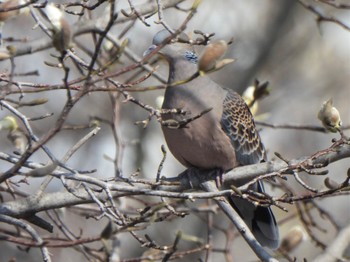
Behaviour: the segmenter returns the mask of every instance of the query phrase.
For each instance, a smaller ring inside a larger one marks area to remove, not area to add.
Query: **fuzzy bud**
[[[198,66],[199,71],[206,72],[210,71],[216,68],[218,66],[216,66],[220,59],[225,55],[227,48],[227,43],[223,40],[221,40],[208,45],[207,45],[200,57],[199,59]]]
[[[71,28],[68,22],[65,18],[63,12],[52,3],[47,5],[45,9],[47,17],[49,20],[52,26],[52,38],[54,47],[61,53],[65,51],[69,48],[71,44],[72,34]]]
[[[334,100],[330,99],[326,101],[325,101],[322,106],[319,112],[318,113],[318,118],[322,123],[323,125],[327,130],[335,133],[335,132],[339,131],[342,124],[340,117],[339,111],[334,107],[333,106],[333,101]]]

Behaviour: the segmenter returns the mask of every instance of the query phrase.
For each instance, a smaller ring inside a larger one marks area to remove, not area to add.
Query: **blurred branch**
[[[0,214],[0,221],[4,223],[10,224],[14,226],[18,227],[24,230],[36,241],[40,248],[42,254],[43,260],[43,261],[48,262],[50,262],[51,261],[49,253],[47,248],[45,246],[44,248],[44,243],[42,239],[36,231],[29,225],[17,219],[6,215]]]
[[[320,11],[318,7],[315,7],[309,4],[304,3],[302,0],[298,0],[299,3],[305,8],[309,11],[316,15],[316,21],[318,25],[322,22],[329,22],[334,23],[340,26],[349,31],[350,31],[350,26],[347,25],[343,22],[336,18],[332,16],[327,16]],[[334,4],[332,5],[332,2],[324,0],[319,2],[326,3],[340,9],[346,9],[350,8],[349,5],[340,5]]]
[[[331,0],[314,0],[314,1],[323,3],[324,4],[331,6],[338,9],[350,9],[350,5],[349,4],[339,3],[335,2],[337,1]]]
[[[343,255],[345,251],[350,245],[350,225],[348,225],[348,226],[340,230],[338,234],[331,242],[326,248],[324,252],[316,257],[313,261],[314,262],[327,262],[344,261],[347,259],[343,257]]]
[[[215,199],[218,205],[219,205],[230,220],[236,227],[246,241],[253,250],[258,257],[263,261],[275,262],[279,261],[270,256],[255,238],[251,232],[248,227],[240,216],[225,199]],[[201,183],[201,187],[208,192],[217,192],[218,190],[214,182],[212,181],[205,181]]]
[[[313,131],[325,133],[329,133],[329,131],[323,127],[321,126],[312,125],[294,124],[277,124],[269,123],[261,121],[255,121],[256,124],[259,125],[276,129],[285,129],[304,130]],[[350,125],[346,125],[341,127],[342,130],[346,130],[350,129]]]
[[[249,69],[242,72],[244,76],[240,78],[242,79],[236,86],[244,88],[250,85],[252,78],[256,78],[260,71],[266,64],[274,49],[274,45],[280,40],[281,35],[284,35],[286,30],[285,28],[287,23],[289,22],[289,16],[294,12],[297,5],[296,1],[284,1],[279,3],[273,16],[267,17],[267,23],[265,32],[263,32],[263,37],[259,38],[258,49],[258,53],[256,54],[254,63],[249,68]]]

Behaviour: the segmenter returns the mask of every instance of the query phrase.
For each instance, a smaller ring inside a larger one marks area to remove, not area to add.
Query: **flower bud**
[[[47,5],[45,9],[47,17],[51,23],[52,27],[51,29],[52,33],[52,38],[54,47],[61,53],[65,51],[69,48],[70,48],[72,37],[72,33],[71,28],[68,22],[64,16],[64,13],[52,3]]]
[[[318,118],[322,123],[323,125],[327,130],[335,133],[335,132],[339,131],[342,124],[340,117],[339,111],[334,107],[333,106],[333,101],[334,100],[330,99],[326,101],[325,101],[322,106],[319,112],[318,113]]]
[[[208,45],[207,45],[200,57],[199,59],[198,66],[199,71],[206,72],[210,71],[216,68],[216,66],[219,61],[224,55],[226,53],[227,47],[227,43],[223,40],[221,40]]]

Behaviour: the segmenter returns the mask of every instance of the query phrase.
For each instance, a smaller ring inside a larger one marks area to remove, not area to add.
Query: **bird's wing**
[[[227,90],[227,94],[223,103],[223,111],[221,121],[221,125],[224,132],[228,135],[235,150],[237,161],[242,165],[246,165],[258,163],[266,159],[266,155],[265,150],[257,130],[256,129],[252,114],[243,99],[235,92],[231,90]]]

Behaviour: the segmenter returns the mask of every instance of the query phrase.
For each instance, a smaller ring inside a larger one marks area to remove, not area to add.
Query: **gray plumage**
[[[164,120],[171,119],[180,120],[197,115],[207,109],[213,109],[199,118],[187,124],[184,128],[174,129],[162,126],[162,128],[168,147],[177,160],[187,167],[195,167],[199,169],[216,169],[226,172],[238,166],[247,165],[261,162],[265,160],[266,154],[248,107],[242,98],[235,92],[229,89],[224,89],[206,76],[202,76],[182,85],[166,87],[162,109],[183,109],[187,115],[171,114],[162,115]],[[263,245],[275,249],[278,245],[278,230],[275,219],[270,208],[256,207],[248,201],[236,198],[230,198],[229,201],[245,221],[257,239]],[[187,79],[197,72],[197,57],[188,44],[170,43],[158,52],[169,62],[169,84]],[[170,34],[166,31],[162,30],[155,36],[150,50],[164,41]],[[260,182],[253,186],[255,191],[264,192],[263,186]]]

